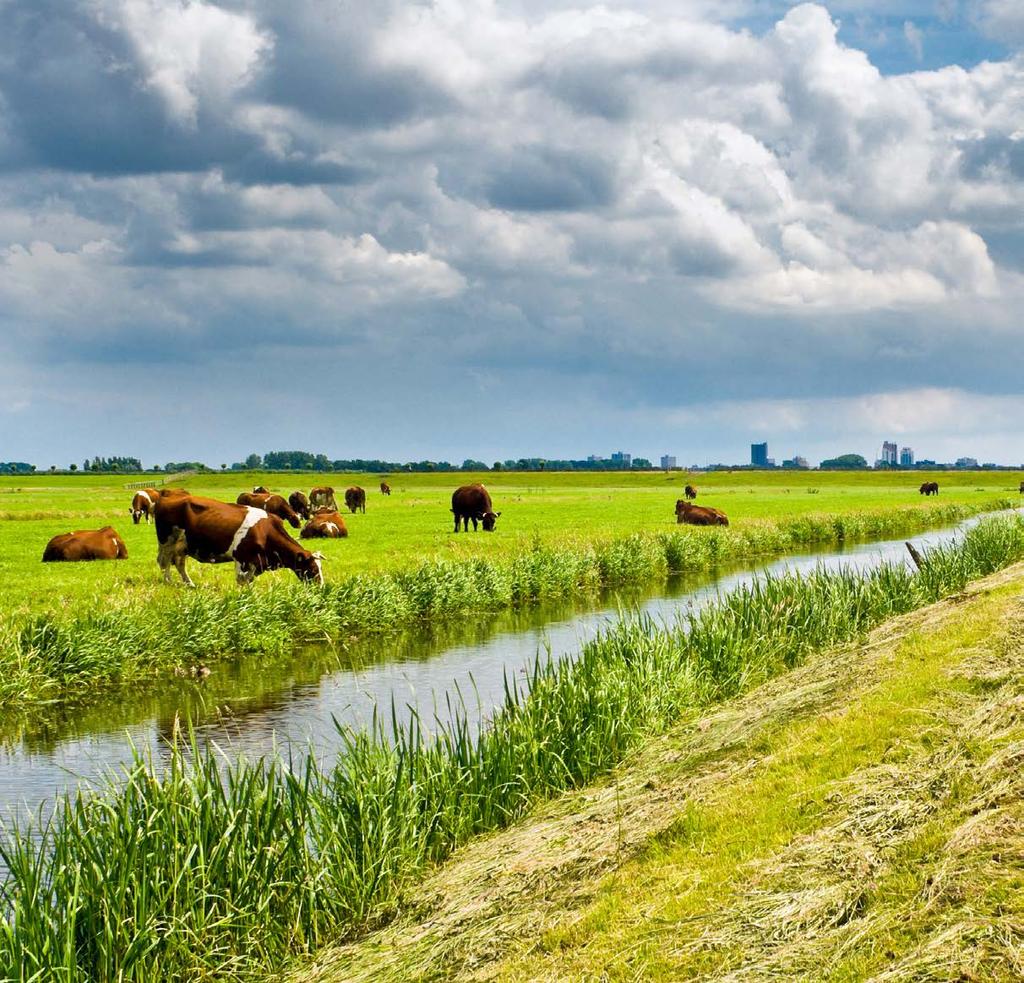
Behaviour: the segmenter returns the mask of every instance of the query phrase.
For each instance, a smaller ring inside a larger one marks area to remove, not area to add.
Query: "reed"
[[[166,673],[201,657],[207,661],[248,651],[277,656],[301,644],[351,634],[394,630],[425,618],[439,618],[596,592],[603,588],[650,583],[670,573],[705,571],[721,563],[782,554],[817,545],[906,534],[928,526],[951,524],[980,511],[1010,506],[1002,500],[981,506],[949,505],[927,510],[908,508],[747,523],[744,527],[700,529],[685,526],[668,533],[637,533],[617,539],[550,546],[538,540],[513,557],[425,562],[407,572],[357,575],[315,589],[293,582],[278,582],[268,589],[169,591],[159,585],[139,589],[119,600],[98,596],[72,610],[0,617],[0,709],[19,709],[88,689],[115,686]]]
[[[192,742],[175,743],[163,768],[140,755],[122,777],[95,794],[68,795],[42,828],[9,828],[0,844],[0,859],[9,871],[0,889],[0,971],[5,979],[61,981],[238,978],[272,972],[290,957],[374,925],[395,910],[409,881],[476,833],[506,826],[539,800],[591,780],[686,712],[728,697],[798,664],[808,653],[852,641],[885,619],[962,588],[967,580],[1024,558],[1024,520],[983,521],[954,545],[930,551],[923,573],[895,564],[868,572],[844,570],[762,578],[667,627],[644,617],[626,618],[568,660],[538,656],[525,680],[507,679],[503,702],[486,717],[471,718],[458,692],[449,695],[443,718],[400,723],[394,710],[365,731],[344,733],[346,751],[328,768],[310,754],[295,760],[224,761]]]

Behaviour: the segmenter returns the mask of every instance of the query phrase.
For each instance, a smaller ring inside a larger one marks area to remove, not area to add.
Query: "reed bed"
[[[0,859],[10,872],[0,888],[0,971],[5,979],[55,981],[244,978],[273,972],[291,957],[375,925],[400,907],[403,889],[428,865],[442,860],[474,834],[503,827],[541,799],[586,783],[686,712],[727,698],[799,663],[810,652],[849,642],[884,620],[963,589],[970,581],[1024,557],[1024,520],[1004,518],[984,521],[953,545],[930,550],[923,573],[893,564],[866,573],[847,570],[763,578],[666,627],[644,618],[624,619],[567,661],[538,657],[525,681],[507,680],[503,703],[486,719],[472,719],[455,693],[444,720],[399,722],[393,712],[366,731],[345,733],[346,751],[329,767],[308,755],[298,759],[225,762],[191,743],[171,748],[169,764],[160,770],[140,755],[120,780],[96,793],[65,796],[42,828],[9,828],[0,844]]]
[[[1011,506],[1007,499],[972,506],[953,504],[923,511],[918,508],[889,509],[842,515],[807,516],[778,522],[751,522],[741,527],[700,529],[685,526],[671,532],[637,533],[617,539],[548,546],[538,540],[511,558],[426,562],[407,572],[352,576],[317,588],[282,580],[266,589],[175,591],[158,584],[141,587],[119,599],[96,596],[90,604],[76,604],[72,611],[0,617],[0,709],[23,708],[93,688],[119,685],[161,674],[200,658],[207,661],[248,651],[278,655],[298,645],[351,634],[393,630],[421,620],[593,593],[605,588],[649,583],[672,573],[704,571],[721,564],[857,539],[885,538],[956,522],[978,512]]]

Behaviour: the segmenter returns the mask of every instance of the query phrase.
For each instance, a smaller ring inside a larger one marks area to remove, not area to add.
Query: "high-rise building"
[[[912,467],[914,464],[914,452],[912,448],[908,447],[904,447],[900,449],[899,456],[899,465],[906,467]]]
[[[751,465],[757,467],[768,467],[768,446],[767,442],[751,444]]]
[[[628,453],[619,451],[612,454],[611,459],[612,463],[621,468],[626,469],[631,467],[632,456]]]
[[[882,446],[881,463],[888,465],[896,465],[898,462],[898,445],[894,442],[885,441]]]
[[[671,455],[663,455],[660,460],[662,470],[674,469],[676,466],[676,457]]]

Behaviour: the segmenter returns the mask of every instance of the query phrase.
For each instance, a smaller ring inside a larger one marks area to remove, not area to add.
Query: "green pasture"
[[[225,472],[195,476],[184,483],[190,492],[229,501],[259,483],[285,495],[320,484],[333,485],[340,503],[344,488],[356,483],[367,490],[367,514],[344,514],[351,535],[344,541],[315,541],[326,557],[325,574],[330,581],[360,573],[402,572],[431,560],[499,559],[515,555],[537,543],[557,547],[644,532],[669,531],[675,527],[674,504],[687,480],[699,487],[698,504],[712,504],[728,513],[734,529],[808,515],[852,514],[889,507],[931,509],[953,503],[975,506],[1016,493],[1022,476],[1019,472],[906,473],[779,472],[661,473],[585,473],[402,474],[387,476],[394,494],[381,496],[378,475]],[[123,486],[139,476],[45,475],[0,478],[0,588],[7,613],[52,612],[128,599],[133,591],[142,599],[160,586],[153,526],[132,524],[128,511],[132,493]],[[114,563],[41,564],[44,544],[55,534],[112,524],[128,545],[129,560]],[[453,534],[449,495],[459,484],[481,480],[487,485],[501,517],[495,534]],[[191,575],[202,587],[233,587],[231,566],[204,566],[190,562]],[[930,478],[940,481],[940,496],[926,499],[918,494],[919,483]],[[259,589],[292,575],[280,572],[260,578]]]

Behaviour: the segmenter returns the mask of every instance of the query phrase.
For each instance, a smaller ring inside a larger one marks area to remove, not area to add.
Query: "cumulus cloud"
[[[482,0],[337,6],[318,0],[34,0],[0,7],[0,321],[16,359],[52,358],[60,337],[97,360],[135,331],[162,360],[199,359],[244,339],[249,351],[280,364],[282,347],[299,359],[310,346],[359,344],[384,364],[416,336],[419,373],[406,398],[417,406],[436,380],[459,367],[474,378],[545,377],[538,396],[557,404],[561,377],[607,396],[607,407],[664,403],[682,378],[690,399],[834,388],[893,389],[900,374],[947,392],[957,371],[974,373],[966,387],[1010,386],[1006,366],[1024,353],[1008,314],[1024,296],[1024,65],[1019,56],[898,74],[884,72],[842,32],[835,11],[822,4],[779,5],[775,21],[751,29],[747,6],[704,3],[516,3]],[[1007,41],[1021,28],[1016,4],[984,0],[976,23]],[[896,42],[924,57],[923,14],[909,8],[894,21]],[[987,378],[981,340],[998,338],[1004,355]]]

